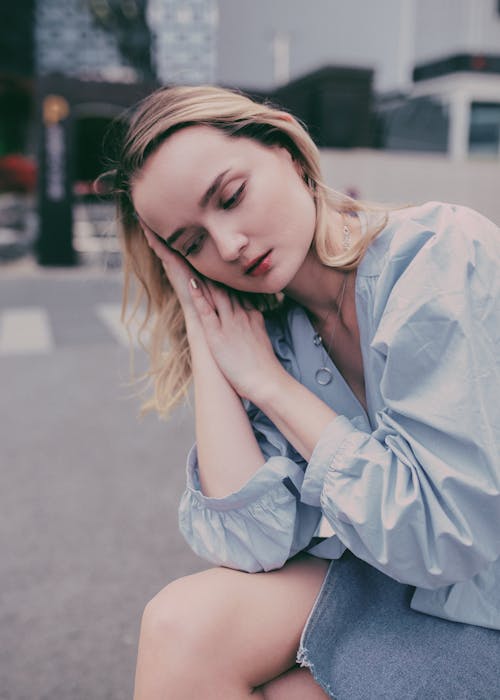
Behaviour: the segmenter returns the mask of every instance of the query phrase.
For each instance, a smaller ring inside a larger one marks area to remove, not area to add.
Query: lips
[[[251,261],[245,270],[245,274],[256,276],[263,273],[268,271],[271,265],[270,256],[271,252],[269,249],[266,253]]]

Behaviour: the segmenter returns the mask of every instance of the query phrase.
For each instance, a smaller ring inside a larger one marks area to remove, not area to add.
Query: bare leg
[[[262,694],[263,700],[329,700],[329,697],[315,681],[309,670],[304,668],[295,668],[286,672],[276,679],[264,685],[259,688]]]
[[[207,700],[258,698],[269,700],[281,700],[282,690],[294,682],[310,683],[312,700],[326,697],[305,671],[293,671],[288,675],[277,678],[295,665],[295,657],[303,627],[324,578],[328,562],[305,555],[290,561],[280,570],[267,573],[250,574],[223,568],[215,568],[175,581],[160,592],[146,607],[142,623],[136,674],[135,700],[178,700],[200,698]],[[310,698],[302,692],[302,700]],[[286,697],[294,700],[290,692]]]

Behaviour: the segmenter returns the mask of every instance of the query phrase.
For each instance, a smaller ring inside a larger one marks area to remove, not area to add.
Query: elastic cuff
[[[187,488],[201,506],[219,511],[236,510],[258,501],[272,490],[284,491],[290,497],[290,492],[282,481],[288,477],[296,488],[300,492],[304,475],[302,469],[290,459],[278,456],[269,458],[250,478],[240,489],[223,497],[218,498],[205,496],[201,490],[199,480],[196,445],[188,453],[187,468]]]
[[[337,416],[324,430],[314,450],[306,470],[301,491],[301,501],[312,506],[320,507],[320,498],[327,472],[330,468],[337,452],[348,435],[356,430],[349,419],[343,416]]]

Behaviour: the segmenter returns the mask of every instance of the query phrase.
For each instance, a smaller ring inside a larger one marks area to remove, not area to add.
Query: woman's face
[[[282,290],[292,281],[309,251],[314,234],[316,215],[313,198],[289,153],[283,148],[264,146],[250,138],[230,137],[212,127],[192,126],[175,133],[164,142],[147,160],[132,186],[132,199],[141,222],[187,259],[200,274],[235,289],[252,292],[274,293]]]

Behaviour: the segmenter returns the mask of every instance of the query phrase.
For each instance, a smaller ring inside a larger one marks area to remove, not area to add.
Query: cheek
[[[300,210],[300,216],[298,216],[303,233],[304,239],[309,246],[314,236],[316,225],[316,205],[312,194],[309,189],[304,186],[301,192],[297,196],[297,205]]]
[[[316,211],[315,204],[310,192],[300,186],[296,186],[288,191],[288,196],[283,199],[283,205],[281,209],[281,220],[280,222],[283,226],[283,231],[297,244],[304,244],[300,246],[308,248],[314,235],[316,220]]]
[[[294,228],[305,229],[303,232],[305,236],[312,224],[314,227],[316,216],[316,209],[313,194],[296,171],[285,170],[282,174],[281,178],[277,177],[274,183],[274,189],[281,204],[281,209],[288,222],[292,224],[295,223]],[[270,188],[271,193],[274,190]]]
[[[221,261],[207,260],[201,258],[197,259],[193,258],[193,260],[189,261],[192,268],[203,278],[205,278],[215,282],[225,283],[224,273],[225,271],[227,276],[227,270],[224,270],[224,263]]]

